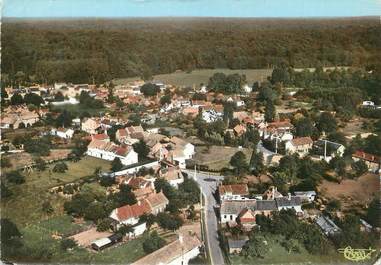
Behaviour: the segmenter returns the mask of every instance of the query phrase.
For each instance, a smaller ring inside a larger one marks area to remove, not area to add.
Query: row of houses
[[[221,204],[220,205],[220,220],[222,225],[235,226],[239,225],[243,230],[250,231],[256,224],[256,215],[261,214],[259,215],[271,216],[272,212],[277,211],[292,209],[296,212],[297,215],[303,215],[302,205],[303,201],[311,201],[315,199],[316,194],[314,191],[308,192],[300,192],[295,195],[288,194],[287,196],[283,196],[280,192],[277,191],[276,187],[271,187],[263,194],[250,196],[247,184],[236,184],[232,185],[219,185],[218,192]]]

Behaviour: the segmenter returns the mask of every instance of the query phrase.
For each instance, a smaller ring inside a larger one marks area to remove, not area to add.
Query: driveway
[[[225,264],[221,248],[219,246],[220,243],[218,239],[218,221],[213,207],[218,206],[213,194],[221,180],[225,177],[221,176],[208,175],[207,173],[202,173],[198,172],[195,179],[199,185],[204,196],[205,200],[204,214],[205,218],[204,222],[206,227],[205,228],[205,232],[207,240],[206,248],[208,248],[208,252],[210,256],[212,265],[221,265]],[[194,170],[184,170],[188,175],[190,177],[194,178]]]

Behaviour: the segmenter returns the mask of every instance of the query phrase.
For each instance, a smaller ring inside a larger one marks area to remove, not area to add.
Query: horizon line
[[[269,16],[265,17],[248,17],[244,16],[240,17],[228,16],[68,16],[46,17],[31,17],[7,16],[3,16],[2,19],[18,19],[22,20],[27,19],[44,19],[48,20],[71,19],[147,19],[170,18],[186,18],[209,19],[330,19],[334,18],[338,19],[353,18],[381,18],[381,16],[375,15],[367,15],[361,16],[362,15],[358,16],[283,16],[275,17]]]

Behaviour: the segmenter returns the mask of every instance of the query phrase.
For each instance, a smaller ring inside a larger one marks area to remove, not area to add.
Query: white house
[[[313,201],[315,200],[316,196],[316,192],[314,191],[296,191],[294,192],[295,196],[297,196],[301,197],[302,201],[314,202]]]
[[[62,128],[56,128],[58,129],[53,128],[50,133],[52,135],[56,136],[60,138],[67,139],[71,139],[73,137],[74,131],[75,130]]]
[[[202,242],[198,239],[196,235],[192,235],[187,233],[182,233],[184,234],[179,234],[179,238],[165,246],[147,255],[135,262],[130,265],[188,265],[190,260],[196,257],[200,254],[200,247],[202,246]]]
[[[151,212],[151,208],[149,204],[146,200],[140,200],[142,201],[138,201],[136,204],[130,205],[125,205],[121,207],[114,209],[111,213],[109,217],[114,220],[116,229],[123,225],[134,225],[138,223],[139,221],[139,217],[143,215],[144,214],[148,214]]]
[[[159,175],[160,177],[165,179],[170,185],[176,188],[178,187],[178,185],[184,182],[184,177],[179,167],[168,167],[166,168],[161,168],[159,171]]]
[[[292,154],[296,153],[300,155],[302,157],[308,154],[309,152],[312,148],[313,144],[313,140],[309,137],[299,137],[301,138],[296,138],[286,142],[285,147],[286,151],[288,154]]]
[[[81,130],[86,132],[90,134],[96,134],[97,130],[100,126],[100,122],[101,121],[90,118],[87,118],[89,119],[84,120],[81,125]]]
[[[252,91],[252,87],[251,87],[247,84],[246,83],[243,87],[243,90],[247,93],[251,93]]]
[[[362,106],[374,106],[375,105],[373,101],[363,101]]]
[[[233,184],[231,185],[221,185],[218,187],[218,191],[219,195],[221,201],[228,200],[243,200],[248,199],[249,191],[247,184]]]
[[[110,161],[112,161],[116,158],[120,158],[122,165],[130,165],[138,163],[138,155],[131,146],[119,146],[114,144],[110,142],[94,139],[93,139],[88,146],[87,155],[91,156]]]
[[[171,152],[172,158],[174,161],[178,162],[180,168],[185,168],[186,166],[186,160],[191,159],[195,153],[195,146],[192,144],[180,138],[176,137],[172,137],[170,140],[170,144],[172,148]]]
[[[218,120],[222,120],[223,114],[215,111],[216,110],[211,109],[210,110],[206,110],[202,112],[202,118],[205,122],[210,123],[214,122]]]

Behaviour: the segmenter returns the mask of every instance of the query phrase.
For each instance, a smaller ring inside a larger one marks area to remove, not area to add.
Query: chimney
[[[179,240],[180,244],[183,244],[183,237],[180,233],[179,235]]]
[[[288,193],[288,200],[291,200],[291,193]]]
[[[140,207],[141,204],[141,201],[139,200],[138,199],[137,203]]]

